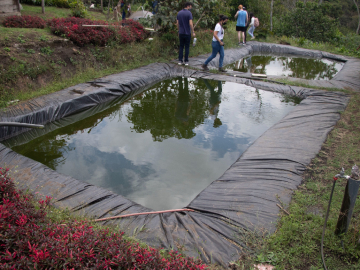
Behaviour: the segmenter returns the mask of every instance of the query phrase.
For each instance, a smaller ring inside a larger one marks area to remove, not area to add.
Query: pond
[[[20,140],[15,137],[2,143],[18,153],[42,163],[58,172],[110,190],[144,206],[156,210],[176,209],[184,207],[212,182],[220,177],[259,136],[289,113],[301,100],[235,83],[177,77],[160,82],[134,96],[123,97],[108,108],[94,114],[82,112],[82,119],[70,116],[52,124],[55,128],[51,130],[37,131],[37,137],[26,136],[27,140]]]
[[[277,76],[285,76],[305,79],[310,80],[330,80],[343,68],[344,63],[324,58],[320,59],[281,56],[269,55],[249,55],[240,59],[234,63],[226,66],[226,69],[248,73],[253,73]]]

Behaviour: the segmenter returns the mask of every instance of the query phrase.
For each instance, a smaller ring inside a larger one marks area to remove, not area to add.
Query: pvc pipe
[[[0,126],[14,126],[21,127],[34,128],[43,129],[44,127],[44,125],[30,124],[26,123],[10,122],[0,122]]]

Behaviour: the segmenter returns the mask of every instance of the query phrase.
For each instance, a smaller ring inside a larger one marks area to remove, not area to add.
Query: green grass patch
[[[67,17],[71,16],[71,9],[65,8],[61,8],[46,6],[45,8],[45,12],[43,15],[41,6],[36,6],[24,4],[22,4],[23,8],[21,12],[22,15],[27,15],[40,17],[47,20],[48,19],[56,18]]]
[[[59,39],[59,38],[51,34],[50,29],[46,28],[46,29],[24,28],[8,28],[1,26],[0,27],[0,44],[7,46],[13,45],[15,43],[25,43],[29,39],[33,40],[34,39],[40,40],[41,36],[44,39],[50,40]]]
[[[22,15],[26,15],[37,16],[42,18],[46,20],[48,19],[57,18],[71,17],[72,16],[70,8],[61,8],[46,6],[45,9],[45,14],[42,13],[42,9],[41,6],[36,6],[23,4],[23,10],[21,11]],[[94,20],[107,20],[107,14],[106,12],[102,13],[103,12],[88,11],[87,14],[86,18]],[[111,16],[113,16],[113,12],[110,12]]]

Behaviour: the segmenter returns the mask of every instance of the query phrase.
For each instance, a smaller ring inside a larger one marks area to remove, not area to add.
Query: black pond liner
[[[105,104],[127,93],[140,90],[162,80],[179,76],[237,82],[261,89],[296,96],[302,99],[301,103],[291,112],[257,139],[221,177],[206,188],[186,207],[196,212],[182,212],[140,216],[111,220],[102,223],[117,225],[123,230],[154,247],[163,247],[176,250],[180,249],[189,256],[200,256],[203,261],[225,265],[238,258],[245,246],[244,234],[246,230],[263,230],[269,233],[274,232],[279,212],[278,204],[280,199],[285,204],[290,203],[292,193],[302,181],[302,174],[307,166],[319,151],[328,134],[339,119],[349,100],[348,96],[339,92],[330,92],[300,87],[289,86],[251,79],[211,73],[188,69],[172,64],[152,64],[141,68],[112,75],[100,79],[70,87],[58,92],[15,105],[0,114],[0,122],[12,121],[39,124],[45,124],[99,105],[98,110],[106,109],[99,104]],[[133,213],[146,212],[151,210],[109,191],[58,173],[43,165],[23,156],[0,144],[0,165],[11,168],[13,177],[20,187],[27,188],[42,195],[49,195],[57,199],[55,205],[94,218],[101,218]],[[360,87],[360,76],[355,76],[360,71],[360,61],[356,59],[348,59],[344,67],[332,81],[338,80],[338,87],[349,88],[358,91]],[[29,130],[15,127],[0,127],[0,141]],[[238,50],[226,50],[226,64],[233,59],[238,59]],[[257,47],[270,52],[279,45],[257,43]],[[283,50],[291,50],[299,55],[303,53],[320,53],[284,46]],[[190,59],[191,64],[196,65],[207,56]]]

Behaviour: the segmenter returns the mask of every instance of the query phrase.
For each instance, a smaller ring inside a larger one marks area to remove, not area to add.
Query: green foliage
[[[168,32],[161,35],[160,39],[164,42],[168,43],[170,45],[175,48],[178,46],[179,39],[178,37],[178,33],[174,31],[170,31],[172,32]]]
[[[203,28],[211,28],[215,25],[219,18],[219,14],[230,16],[229,0],[193,0],[193,7],[191,11],[193,15],[193,20],[194,26],[200,17],[201,19],[199,25]],[[157,13],[151,18],[152,26],[156,24],[160,26],[161,32],[166,32],[172,30],[176,30],[176,21],[177,13],[182,10],[184,6],[185,0],[179,1],[165,0],[161,0],[159,4],[159,8]]]
[[[48,41],[48,37],[44,35],[43,35],[41,36],[40,36],[39,40],[44,42]]]
[[[253,0],[248,4],[247,9],[248,12],[253,12],[255,17],[259,18],[261,28],[266,28],[270,29],[270,3],[269,1],[257,0]],[[275,6],[275,10],[277,7],[278,6]]]
[[[49,47],[44,47],[40,49],[40,52],[47,55],[51,55],[53,52],[53,50],[48,46]]]
[[[81,0],[76,0],[72,2],[69,5],[71,9],[71,12],[74,17],[83,18],[85,18],[87,14],[87,10],[85,6]]]
[[[327,5],[319,5],[313,2],[309,2],[305,3],[298,1],[294,10],[289,11],[286,15],[281,17],[278,23],[274,25],[276,34],[297,37],[302,37],[314,41],[329,41],[335,38],[337,33],[338,21],[328,16],[327,11]]]
[[[20,34],[17,38],[20,43],[24,43],[27,42],[23,39],[24,37],[24,35]]]

